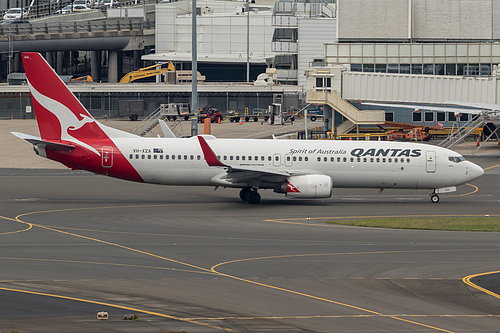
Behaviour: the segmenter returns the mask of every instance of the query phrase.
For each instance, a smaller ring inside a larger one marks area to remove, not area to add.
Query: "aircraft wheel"
[[[248,192],[246,197],[246,201],[250,203],[251,204],[257,204],[260,202],[261,198],[260,194],[256,191],[252,190]]]
[[[439,197],[437,194],[432,194],[431,197],[431,202],[434,203],[438,203],[440,198]]]
[[[250,191],[251,193],[251,188],[242,188],[239,194],[241,200],[246,201],[247,201],[247,196]]]

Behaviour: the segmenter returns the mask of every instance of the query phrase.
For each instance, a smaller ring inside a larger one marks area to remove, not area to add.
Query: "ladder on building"
[[[467,137],[473,132],[477,129],[486,125],[487,121],[487,116],[483,114],[475,118],[474,118],[463,125],[458,125],[458,122],[454,122],[450,131],[450,133],[447,138],[438,144],[440,146],[446,148],[450,148],[464,141],[466,137]]]
[[[385,121],[385,111],[377,110],[360,110],[355,107],[344,99],[334,91],[330,89],[324,89],[320,90],[308,90],[306,99],[308,103],[323,104],[327,104],[347,119],[337,127],[337,135],[342,134],[346,134],[359,125],[372,125],[383,124]]]

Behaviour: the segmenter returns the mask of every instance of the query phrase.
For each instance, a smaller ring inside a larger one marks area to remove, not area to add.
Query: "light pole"
[[[197,21],[196,4],[196,0],[192,0],[192,89],[191,110],[193,115],[191,119],[191,136],[196,136],[198,133],[198,104],[197,81]]]
[[[247,41],[247,71],[246,82],[249,83],[250,81],[250,68],[249,53],[250,55],[249,48],[249,18],[250,12],[249,10],[250,0],[247,0]]]

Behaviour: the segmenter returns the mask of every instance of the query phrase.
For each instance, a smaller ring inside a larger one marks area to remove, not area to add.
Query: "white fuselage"
[[[483,172],[479,166],[465,160],[457,153],[447,149],[426,144],[364,141],[315,141],[281,140],[223,139],[205,136],[206,141],[220,161],[228,166],[294,174],[318,174],[327,175],[332,178],[334,187],[371,188],[389,188],[430,189],[460,185],[480,176]],[[224,168],[209,166],[205,160],[200,144],[196,138],[187,139],[153,138],[129,138],[113,140],[122,153],[146,182],[170,185],[215,185],[233,187],[249,186],[245,183],[228,183],[219,177],[226,172]]]

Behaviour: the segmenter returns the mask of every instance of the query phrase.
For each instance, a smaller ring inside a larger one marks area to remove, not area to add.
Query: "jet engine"
[[[333,182],[331,177],[326,175],[313,175],[292,176],[287,178],[286,181],[281,184],[279,191],[275,192],[286,193],[287,196],[294,198],[310,199],[319,198],[327,198],[331,197],[333,188]]]

